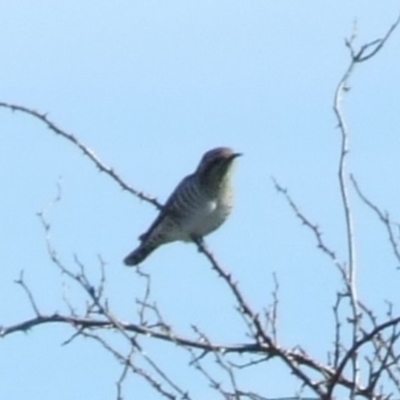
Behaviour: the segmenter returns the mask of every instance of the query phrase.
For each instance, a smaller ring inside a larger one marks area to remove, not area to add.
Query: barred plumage
[[[218,228],[227,219],[232,207],[232,192],[230,182],[233,160],[241,154],[235,153],[229,148],[222,147],[207,151],[194,173],[184,178],[171,195],[155,220],[146,233],[140,236],[140,245],[124,259],[124,263],[130,266],[139,264],[153,251],[158,247],[163,244],[175,241],[190,241],[194,238],[201,238]]]

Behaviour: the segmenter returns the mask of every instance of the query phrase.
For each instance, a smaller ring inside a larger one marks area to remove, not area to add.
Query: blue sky
[[[20,104],[46,113],[60,127],[78,137],[132,186],[164,201],[179,180],[195,168],[203,152],[224,144],[244,153],[237,166],[235,177],[236,206],[230,220],[207,241],[223,265],[232,272],[255,309],[266,307],[270,302],[274,271],[280,283],[280,336],[283,346],[292,347],[300,344],[323,362],[333,337],[332,305],[341,282],[336,270],[316,248],[312,235],[302,227],[273,187],[272,176],[288,189],[305,214],[321,226],[327,241],[345,259],[344,223],[336,175],[339,150],[339,133],[332,109],[334,89],[350,60],[344,42],[357,22],[358,44],[381,37],[399,13],[398,2],[330,1],[120,1],[16,2],[0,3],[0,101]],[[135,300],[144,288],[134,273],[120,262],[155,216],[155,209],[124,192],[111,180],[97,171],[79,151],[30,117],[0,109],[1,238],[0,325],[10,325],[34,315],[25,296],[14,283],[22,269],[43,313],[66,311],[63,292],[81,312],[86,301],[81,291],[58,272],[47,257],[44,232],[36,215],[55,197],[57,182],[61,182],[62,199],[49,213],[52,242],[64,262],[74,268],[73,257],[76,253],[93,278],[98,275],[98,254],[106,261],[108,298],[120,319],[135,321]],[[399,155],[400,32],[396,32],[379,55],[356,69],[345,102],[345,113],[352,137],[349,167],[371,199],[399,220],[397,171]],[[60,346],[74,331],[64,326],[42,326],[26,334],[15,334],[0,341],[2,397],[9,399],[114,398],[120,366],[94,342],[80,339],[65,347]],[[235,311],[233,298],[194,246],[176,243],[158,250],[143,266],[153,276],[153,297],[179,333],[192,335],[191,324],[197,324],[219,342],[244,342],[244,326]],[[398,277],[383,228],[353,193],[351,198],[355,213],[360,296],[379,312],[384,313],[384,301],[398,299]],[[148,352],[166,355],[161,360],[175,376],[181,377],[196,398],[211,398],[207,384],[186,366],[187,357],[169,345],[153,344]],[[281,385],[288,372],[273,362],[262,373],[244,372],[245,381],[251,389],[269,397],[291,395],[297,386]],[[140,393],[142,398],[155,398],[153,392],[137,378],[131,376],[125,387],[126,399]]]

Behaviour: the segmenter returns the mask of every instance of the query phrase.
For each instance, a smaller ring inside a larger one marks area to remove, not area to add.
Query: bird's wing
[[[184,178],[177,186],[168,199],[156,218],[151,225],[148,230],[139,237],[139,240],[144,241],[154,234],[158,227],[162,224],[167,223],[171,224],[176,223],[176,218],[178,215],[178,211],[176,207],[177,201],[177,193],[186,185],[187,181],[191,179],[193,175],[189,175]]]

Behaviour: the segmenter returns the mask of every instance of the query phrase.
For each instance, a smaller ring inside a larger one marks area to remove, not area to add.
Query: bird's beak
[[[238,157],[240,157],[244,154],[242,153],[236,153],[232,154],[231,158],[232,160]]]

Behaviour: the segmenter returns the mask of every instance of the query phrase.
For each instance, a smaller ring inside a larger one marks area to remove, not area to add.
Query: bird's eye
[[[219,164],[221,160],[218,158],[213,158],[215,159],[211,159],[209,163],[210,166],[215,166]]]

